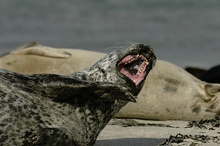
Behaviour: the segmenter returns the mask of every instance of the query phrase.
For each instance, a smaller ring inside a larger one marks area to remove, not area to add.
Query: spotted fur
[[[122,107],[129,101],[135,101],[135,97],[140,91],[143,85],[144,80],[139,86],[135,86],[128,78],[119,73],[116,68],[117,63],[127,54],[132,53],[144,53],[149,61],[147,72],[148,73],[156,59],[152,50],[149,46],[141,45],[134,45],[126,50],[122,50],[111,53],[99,61],[91,67],[80,72],[77,72],[67,76],[50,74],[26,75],[19,74],[4,70],[0,70],[0,145],[3,146],[7,145],[25,146],[32,145],[39,146],[43,145],[58,146],[86,146],[93,145],[98,135],[108,122],[119,110]]]

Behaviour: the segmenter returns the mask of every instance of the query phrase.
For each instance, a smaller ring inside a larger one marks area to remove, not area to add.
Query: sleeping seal
[[[89,68],[69,75],[41,74],[28,75],[20,74],[1,69],[0,70],[0,145],[11,145],[22,146],[33,145],[38,146],[42,145],[47,146],[64,146],[89,146],[94,144],[98,135],[112,117],[122,107],[130,101],[134,102],[144,83],[146,77],[156,61],[153,51],[148,45],[138,44],[130,47],[126,50],[119,50],[109,54]]]
[[[212,67],[209,69],[208,70],[200,68],[194,67],[186,67],[185,70],[201,80],[209,83],[220,83],[220,65],[215,65],[217,66]]]
[[[191,120],[212,119],[220,115],[220,84],[210,84],[202,81],[194,77],[181,68],[171,63],[162,60],[158,60],[156,65],[152,71],[149,74],[144,86],[139,95],[136,104],[129,103],[118,112],[115,117],[122,118],[136,118],[143,119],[166,120]],[[31,44],[24,46],[10,54],[0,58],[0,67],[17,72],[29,74],[34,73],[48,73],[69,74],[74,71],[78,71],[90,65],[106,54],[96,52],[74,49],[58,49],[40,45],[41,44],[32,43]],[[51,51],[56,52],[56,54],[51,55]],[[68,59],[65,54],[69,54],[71,54]],[[35,54],[31,53],[35,51]]]

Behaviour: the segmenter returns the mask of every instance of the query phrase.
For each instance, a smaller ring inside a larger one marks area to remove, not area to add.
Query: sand
[[[112,119],[109,123],[100,134],[96,142],[95,146],[153,146],[162,144],[167,145],[172,145],[199,146],[216,146],[220,145],[220,137],[219,120],[214,122],[212,121],[204,122],[200,122],[201,124],[198,122],[178,121],[162,121],[140,120],[136,120],[132,119],[128,120],[124,119]],[[170,136],[173,135],[172,139]],[[215,123],[215,125],[212,124]]]

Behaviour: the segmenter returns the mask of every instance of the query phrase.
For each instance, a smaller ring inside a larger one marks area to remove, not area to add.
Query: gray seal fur
[[[85,146],[94,145],[95,142],[98,135],[110,120],[124,105],[130,101],[134,102],[144,83],[145,78],[153,66],[156,59],[151,47],[140,44],[138,45],[134,45],[125,50],[120,50],[109,54],[96,63],[91,67],[82,71],[74,73],[70,75],[40,74],[28,75],[20,74],[1,69],[0,74],[0,145],[14,145],[18,146],[23,145],[33,145],[37,146],[44,145],[50,145],[55,146],[64,145]],[[136,85],[127,77],[119,73],[117,66],[120,60],[128,54],[141,54],[145,56],[149,63],[146,68],[146,74],[140,84]]]

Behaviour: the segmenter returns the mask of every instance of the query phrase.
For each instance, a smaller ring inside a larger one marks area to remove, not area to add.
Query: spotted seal
[[[143,88],[138,96],[137,103],[129,103],[118,112],[114,117],[121,118],[134,118],[143,119],[166,120],[194,120],[198,121],[202,119],[212,119],[220,115],[220,84],[210,84],[202,81],[194,77],[181,68],[169,62],[162,60],[158,60],[156,65],[152,71],[150,72]],[[76,49],[59,49],[41,45],[36,43],[32,43],[22,47],[18,50],[16,50],[0,59],[0,67],[8,69],[17,72],[29,74],[34,73],[50,73],[69,74],[74,71],[78,71],[85,67],[87,67],[106,54],[102,53]],[[65,51],[72,55],[67,58]],[[56,53],[51,58],[51,50]],[[33,54],[31,50],[34,50],[39,53]]]
[[[130,101],[134,102],[144,83],[146,77],[153,66],[156,58],[151,47],[141,44],[130,46],[127,50],[119,50],[109,54],[93,65],[89,68],[83,70],[69,75],[43,74],[26,75],[13,72],[2,69],[0,71],[0,140],[0,145],[33,145],[37,146],[44,145],[61,145],[88,146],[94,144],[98,135],[115,113],[122,107]]]

